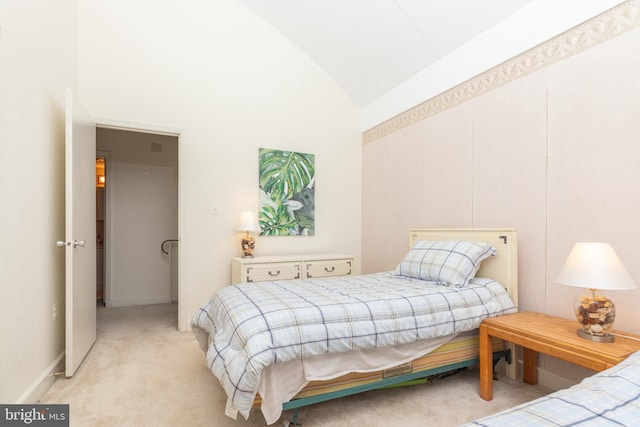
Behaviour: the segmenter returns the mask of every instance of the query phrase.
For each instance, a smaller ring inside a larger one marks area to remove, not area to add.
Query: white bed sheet
[[[272,424],[278,421],[281,416],[283,403],[288,402],[310,382],[315,381],[329,380],[353,372],[371,372],[391,368],[418,358],[427,354],[456,337],[458,334],[421,341],[392,347],[370,349],[339,353],[332,353],[320,356],[311,357],[303,360],[293,360],[268,366],[264,369],[258,388],[258,392],[262,398],[261,410],[267,423]]]

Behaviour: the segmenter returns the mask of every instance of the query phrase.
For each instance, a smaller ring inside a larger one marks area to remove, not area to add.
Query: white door
[[[70,89],[66,89],[65,128],[65,243],[66,280],[65,319],[65,374],[68,378],[73,375],[91,348],[96,339],[96,175],[95,171],[96,139],[95,124]]]

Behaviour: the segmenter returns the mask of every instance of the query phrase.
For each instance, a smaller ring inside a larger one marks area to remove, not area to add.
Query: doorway
[[[97,252],[103,252],[103,282],[102,303],[109,307],[170,303],[179,305],[178,238],[179,189],[178,152],[179,135],[98,125],[96,129],[97,158],[104,158],[103,180],[105,185],[101,191],[97,160],[96,234]],[[165,240],[176,241],[169,246],[162,245]],[[97,300],[99,295],[100,280],[98,276]],[[103,200],[97,195],[102,194]]]

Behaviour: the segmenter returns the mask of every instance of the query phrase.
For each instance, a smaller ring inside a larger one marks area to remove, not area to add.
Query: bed
[[[590,426],[634,426],[640,424],[640,350],[613,367],[586,378],[581,382],[569,388],[555,392],[532,401],[464,425],[467,427],[476,426],[492,427],[513,426]]]
[[[219,291],[192,318],[192,329],[206,356],[207,366],[219,380],[228,397],[226,414],[235,418],[238,412],[247,419],[251,408],[259,406],[268,425],[279,419],[283,410],[294,409],[293,420],[295,424],[299,408],[310,404],[378,388],[408,383],[432,375],[478,363],[477,327],[484,318],[517,311],[517,232],[512,229],[410,229],[409,251],[395,270],[367,275],[306,280],[266,282],[229,286]],[[504,342],[494,341],[495,358],[509,353]]]

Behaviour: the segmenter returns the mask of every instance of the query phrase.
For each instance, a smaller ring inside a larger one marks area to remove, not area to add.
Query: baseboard
[[[576,384],[576,382],[538,367],[538,385],[551,389],[552,391],[556,391],[568,388]],[[518,360],[518,377],[521,381],[522,366],[523,364],[522,360]]]
[[[56,358],[23,394],[16,403],[19,404],[34,404],[38,403],[54,383],[55,379],[54,373],[64,370],[65,357],[65,353],[63,350]]]
[[[120,307],[140,305],[161,304],[170,303],[172,299],[168,296],[141,297],[134,297],[116,298],[106,299],[106,307]]]
[[[576,382],[568,379],[559,375],[555,374],[540,368],[538,368],[538,383],[543,386],[555,391],[568,388],[576,384]]]

